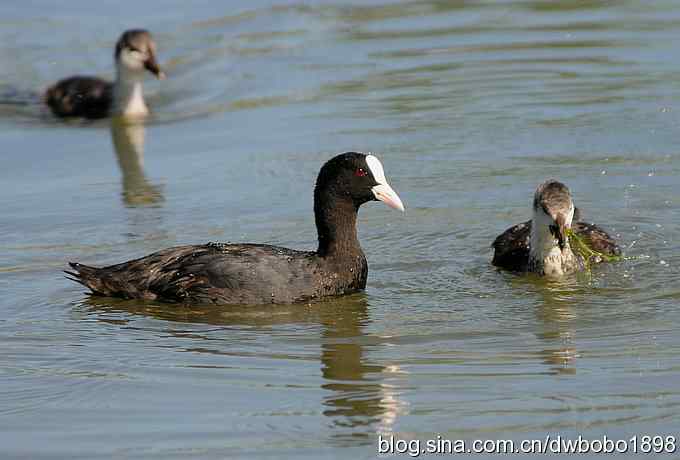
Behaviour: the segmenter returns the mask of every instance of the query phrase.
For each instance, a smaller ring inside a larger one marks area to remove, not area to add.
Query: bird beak
[[[149,56],[144,62],[144,67],[153,74],[160,80],[165,79],[165,74],[160,68],[156,60],[155,56],[153,52],[149,52]]]
[[[558,236],[557,234],[558,244],[560,250],[564,250],[566,243],[566,234],[565,227],[561,226],[558,229]]]
[[[566,225],[566,221],[565,217],[560,213],[555,220],[556,224],[556,230],[554,235],[557,239],[560,250],[564,250],[567,241],[566,230],[567,226]]]
[[[383,202],[392,208],[399,210],[404,212],[405,208],[400,198],[390,185],[386,183],[380,183],[371,189],[376,199]]]

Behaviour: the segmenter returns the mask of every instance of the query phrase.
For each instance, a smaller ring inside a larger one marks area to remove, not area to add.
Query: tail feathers
[[[70,267],[75,271],[64,270],[67,279],[74,281],[90,289],[95,294],[105,294],[103,287],[102,281],[98,273],[100,269],[74,262],[69,262]]]

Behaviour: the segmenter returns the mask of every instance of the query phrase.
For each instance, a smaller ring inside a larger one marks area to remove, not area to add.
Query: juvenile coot
[[[574,206],[571,194],[567,186],[555,180],[548,180],[537,188],[534,198],[532,220],[513,226],[497,237],[493,243],[494,253],[492,264],[504,269],[521,272],[530,272],[548,276],[557,276],[581,270],[590,264],[602,262],[602,258],[594,255],[585,261],[584,256],[572,250],[566,230],[571,229],[589,248],[606,256],[619,256],[621,251],[618,245],[605,231],[593,224],[580,222],[580,214]]]
[[[93,119],[102,118],[112,115],[133,116],[147,116],[149,112],[143,97],[142,85],[145,69],[161,79],[165,77],[156,60],[156,46],[148,31],[139,29],[125,31],[119,39],[115,47],[116,79],[113,83],[96,77],[82,76],[75,76],[61,80],[46,90],[45,101],[55,115],[61,117],[81,117]]]
[[[403,211],[404,207],[399,197],[387,182],[380,161],[374,155],[352,152],[348,152],[332,158],[320,170],[314,192],[314,211],[318,236],[318,248],[315,253],[262,244],[233,244],[215,243],[168,248],[139,259],[101,268],[97,268],[70,262],[74,271],[66,273],[98,295],[188,303],[241,304],[293,303],[354,292],[365,288],[368,269],[366,260],[357,237],[356,222],[358,209],[362,204],[372,200],[379,200],[391,207]]]

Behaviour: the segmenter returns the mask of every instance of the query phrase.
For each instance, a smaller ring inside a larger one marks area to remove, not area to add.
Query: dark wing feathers
[[[496,238],[492,244],[494,250],[494,254],[492,262],[493,265],[512,271],[526,271],[529,259],[529,242],[531,227],[531,220],[518,224],[508,229]]]
[[[175,247],[163,250],[142,258],[119,264],[101,268],[94,268],[79,264],[70,264],[76,272],[67,272],[76,281],[88,287],[94,294],[117,297],[180,302],[213,303],[267,303],[271,301],[288,302],[295,299],[288,299],[290,285],[296,285],[296,292],[309,292],[313,285],[308,268],[309,253],[265,245],[243,244],[207,244],[203,245]],[[270,288],[263,293],[262,286]]]
[[[61,117],[83,117],[92,119],[103,118],[109,114],[113,98],[113,87],[112,83],[93,77],[74,76],[60,81],[48,89],[45,94],[45,101],[55,115]]]
[[[165,269],[190,255],[199,247],[183,246],[185,247],[175,247],[154,253],[148,256],[123,263],[100,268],[91,267],[76,263],[69,263],[75,272],[67,272],[70,276],[75,276],[80,283],[88,287],[94,294],[127,298],[143,298],[153,300],[158,295],[148,289],[151,285],[172,277],[174,273]]]

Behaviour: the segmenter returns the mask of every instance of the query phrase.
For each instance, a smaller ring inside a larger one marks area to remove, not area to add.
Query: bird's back
[[[93,119],[104,118],[110,113],[113,97],[113,84],[104,80],[95,77],[75,76],[59,81],[45,92],[45,101],[55,115],[61,117],[81,117]]]
[[[290,303],[361,289],[365,286],[365,272],[362,280],[342,280],[338,274],[313,252],[297,251],[276,246],[253,244],[231,244],[211,243],[203,245],[174,247],[157,252],[145,257],[120,264],[99,268],[88,267],[80,264],[70,264],[75,271],[68,273],[96,294],[117,297],[192,303],[237,304]]]
[[[529,259],[530,247],[531,219],[526,222],[518,224],[508,229],[497,237],[492,244],[494,251],[494,255],[492,261],[493,265],[507,270],[521,272],[527,271]]]

